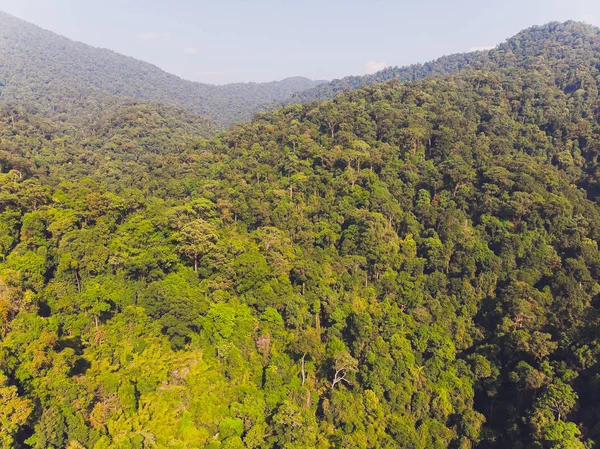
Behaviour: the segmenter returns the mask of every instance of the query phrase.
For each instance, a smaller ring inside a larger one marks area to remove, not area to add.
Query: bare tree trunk
[[[335,373],[334,378],[332,382],[331,389],[332,392],[336,384],[342,381],[346,381],[347,382],[345,378],[346,374],[343,369],[337,369]]]
[[[77,288],[78,293],[81,293],[81,286],[79,277],[78,270],[75,270],[75,276]]]
[[[305,370],[305,359],[306,353],[304,353],[301,360],[302,379],[302,386],[306,385],[305,384],[306,377]]]

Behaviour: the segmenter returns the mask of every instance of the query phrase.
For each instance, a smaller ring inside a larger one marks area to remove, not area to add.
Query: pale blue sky
[[[170,72],[191,80],[218,84],[242,81],[269,81],[297,75],[318,79],[330,79],[352,74],[360,75],[387,65],[403,65],[430,60],[443,55],[497,44],[524,28],[554,20],[582,20],[600,26],[600,0],[528,0],[480,1],[332,0],[169,0],[0,0],[0,9],[75,40],[106,48],[153,63]]]

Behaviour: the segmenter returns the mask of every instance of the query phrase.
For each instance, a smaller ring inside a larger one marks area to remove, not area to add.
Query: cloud
[[[470,51],[487,51],[492,49],[496,47],[492,45],[493,46],[472,46],[470,49]]]
[[[193,55],[197,55],[198,51],[196,48],[192,47],[187,47],[189,48],[184,48],[183,52],[188,55],[195,56]]]
[[[196,75],[205,76],[220,76],[225,74],[225,72],[219,71],[204,71],[200,72],[196,72]]]
[[[134,37],[138,40],[167,40],[171,37],[169,33],[159,32],[146,32],[142,33],[137,33]]]
[[[382,61],[378,61],[373,60],[366,62],[364,66],[365,73],[370,74],[372,74],[379,71],[384,69],[386,67],[386,63]]]

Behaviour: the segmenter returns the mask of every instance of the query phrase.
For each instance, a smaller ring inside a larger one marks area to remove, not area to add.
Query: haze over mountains
[[[0,11],[0,80],[4,85],[2,96],[3,102],[11,102],[56,115],[66,114],[72,116],[93,114],[125,98],[156,102],[183,108],[190,112],[209,117],[220,127],[250,119],[254,113],[263,109],[272,102],[282,102],[294,93],[314,86],[320,83],[300,76],[267,83],[243,83],[218,86],[188,81],[166,72],[153,65],[103,49],[94,48],[82,43],[75,42]]]
[[[300,103],[333,98],[337,93],[392,79],[407,81],[454,72],[468,66],[475,67],[485,59],[485,52],[451,55],[426,64],[417,64],[402,68],[390,67],[371,75],[348,77],[330,82],[314,81],[299,76],[266,83],[240,83],[218,86],[188,81],[166,72],[153,65],[104,49],[100,49],[73,41],[0,11],[0,81],[2,85],[2,102],[22,105],[34,112],[43,112],[50,115],[92,120],[94,115],[110,106],[115,106],[126,100],[149,101],[182,108],[189,112],[208,118],[216,125],[208,134],[233,124],[249,120],[257,112],[274,109],[286,104]]]
[[[501,55],[509,49],[519,55],[520,35],[516,36],[491,51],[480,51],[444,56],[434,61],[402,67],[389,67],[374,74],[361,76],[351,76],[327,82],[298,77],[265,83],[239,83],[220,86],[188,81],[166,72],[151,64],[104,49],[100,49],[73,41],[0,11],[0,77],[2,102],[22,105],[34,112],[42,112],[48,115],[90,118],[110,106],[115,106],[127,100],[147,101],[177,107],[211,120],[215,125],[208,133],[251,119],[255,113],[274,109],[283,105],[331,99],[339,93],[394,79],[404,82],[453,73],[466,68],[477,69],[496,68],[495,55]]]
[[[146,103],[167,100],[165,85],[189,86],[149,65],[70,42],[27,26],[21,38],[32,46],[2,47],[7,100],[0,113],[0,449],[143,449],[147,448],[274,449],[593,449],[600,441],[600,29],[568,21],[529,28],[490,51],[448,56],[427,64],[387,69],[372,76],[338,79],[273,101],[299,103],[262,113],[209,139],[210,124],[187,105]],[[235,112],[226,95],[213,100],[224,126],[251,112]],[[144,69],[154,98],[145,98]],[[40,34],[53,42],[44,54]],[[92,118],[83,126],[77,114]]]

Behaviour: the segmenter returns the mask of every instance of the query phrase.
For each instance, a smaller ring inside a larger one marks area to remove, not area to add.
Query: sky
[[[553,21],[579,20],[600,26],[600,0],[427,0],[212,0],[0,0],[0,9],[69,38],[98,47],[106,48],[152,63],[169,72],[190,80],[216,84],[236,82],[263,82],[298,76],[322,80],[375,72],[387,66],[399,66],[431,60],[444,55],[495,46],[525,28]]]

